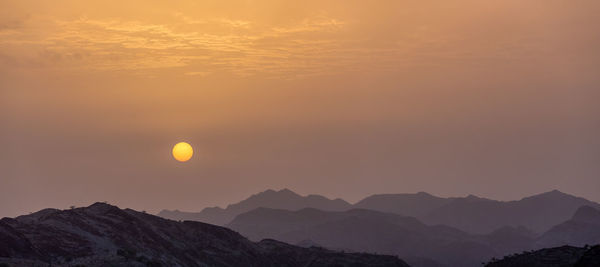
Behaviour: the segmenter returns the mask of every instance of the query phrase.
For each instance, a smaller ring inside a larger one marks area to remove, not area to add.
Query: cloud
[[[246,3],[241,1],[239,10],[226,5],[208,6],[196,6],[192,2],[186,11],[175,7],[159,7],[159,11],[122,12],[116,13],[105,10],[96,14],[89,10],[64,14],[48,7],[45,13],[29,16],[26,20],[6,19],[0,22],[0,49],[11,58],[4,57],[0,64],[30,68],[49,68],[68,71],[129,71],[136,73],[175,68],[182,75],[199,72],[226,73],[242,76],[262,75],[270,77],[293,78],[336,73],[394,71],[424,67],[435,68],[441,66],[451,68],[456,65],[478,69],[483,65],[509,65],[516,62],[542,63],[589,62],[589,57],[582,58],[573,51],[589,50],[600,38],[582,31],[587,28],[578,23],[556,25],[558,21],[587,14],[560,12],[561,18],[553,20],[551,15],[560,7],[549,5],[536,16],[525,13],[523,5],[510,2],[489,6],[471,3],[460,8],[449,9],[408,2],[401,4],[391,2],[373,7],[377,13],[367,12],[370,6],[362,4],[347,5],[341,10],[339,6],[313,2],[308,3],[310,8],[294,7],[293,11],[283,6],[258,3]],[[567,43],[554,31],[548,31],[554,27],[566,32],[577,29],[586,40],[574,36]],[[452,7],[461,6],[455,2]]]
[[[340,21],[324,17],[304,19],[297,24],[287,27],[259,27],[248,21],[222,18],[205,20],[196,20],[180,15],[175,15],[176,20],[168,24],[160,24],[118,19],[89,19],[84,17],[73,20],[63,20],[55,19],[48,21],[39,20],[39,23],[50,23],[52,28],[42,34],[36,34],[33,29],[24,29],[12,32],[4,32],[0,47],[11,51],[22,61],[38,62],[39,67],[48,66],[55,68],[99,70],[132,70],[183,67],[196,65],[210,68],[210,71],[225,71],[241,75],[249,75],[255,72],[278,74],[285,72],[301,71],[317,58],[322,57],[333,49],[335,40],[311,40],[307,33],[334,32],[344,25]],[[225,27],[240,30],[236,33],[224,32],[215,33],[187,28],[201,23],[207,29]],[[183,73],[201,73],[192,69]],[[301,62],[290,62],[290,58]],[[315,62],[313,67],[317,68],[319,64]]]

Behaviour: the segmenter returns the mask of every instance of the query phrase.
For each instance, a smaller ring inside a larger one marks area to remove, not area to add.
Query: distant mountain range
[[[284,189],[279,191],[269,190],[253,195],[246,199],[238,203],[229,205],[224,209],[217,207],[206,208],[199,212],[184,212],[176,210],[164,210],[157,214],[158,216],[169,219],[176,220],[190,220],[203,222],[222,226],[228,223],[239,214],[261,207],[279,209],[296,210],[304,208],[315,208],[327,211],[341,211],[349,209],[353,206],[342,199],[336,199],[332,200],[319,195],[315,195],[301,196],[287,189]]]
[[[416,218],[369,210],[357,209],[340,212],[322,211],[310,208],[294,211],[260,208],[238,215],[227,227],[239,232],[252,240],[270,238],[294,244],[310,243],[332,249],[397,255],[413,266],[477,266],[491,258],[533,249],[561,245],[569,245],[600,244],[600,211],[588,206],[584,206],[575,211],[571,219],[554,227],[540,236],[524,227],[505,226],[485,235],[467,233],[449,226],[439,225],[430,226],[422,223]],[[427,258],[430,262],[422,262]]]
[[[48,266],[52,265],[77,266],[409,266],[395,256],[372,255],[361,253],[342,253],[314,247],[303,248],[272,240],[265,240],[255,243],[226,228],[193,221],[178,222],[128,209],[123,210],[107,204],[97,203],[88,207],[65,210],[47,209],[28,215],[15,218],[4,218],[0,220],[0,265],[19,266]]]
[[[581,198],[566,194],[556,190],[549,192],[524,198],[516,201],[500,201],[481,198],[472,195],[465,197],[441,198],[422,192],[414,194],[394,194],[372,195],[352,205],[341,199],[332,200],[318,195],[301,196],[287,189],[278,191],[268,190],[260,193],[238,203],[230,205],[225,209],[217,208],[207,208],[198,213],[162,210],[158,215],[162,217],[177,220],[195,220],[220,225],[225,225],[232,221],[239,214],[258,208],[266,208],[292,210],[297,210],[305,208],[313,208],[326,211],[345,211],[351,209],[366,209],[407,216],[414,217],[429,225],[443,224],[474,234],[485,234],[506,226],[525,227],[537,233],[543,233],[552,227],[569,219],[575,210],[582,206],[589,206],[600,210],[600,204]]]
[[[441,198],[426,193],[374,195],[366,198],[353,205],[340,199],[330,199],[316,195],[302,196],[285,189],[280,191],[268,190],[225,208],[207,208],[198,213],[187,213],[176,211],[162,211],[160,215],[174,220],[100,203],[88,207],[66,210],[46,209],[29,215],[0,219],[0,262],[18,266],[75,265],[100,266],[297,266],[408,266],[400,257],[415,267],[463,266],[481,266],[481,262],[489,262],[490,266],[524,266],[516,264],[528,262],[535,266],[539,262],[552,262],[553,257],[562,257],[569,253],[570,260],[555,266],[573,266],[597,260],[598,249],[590,250],[582,246],[600,244],[600,204],[557,191],[553,191],[513,201],[497,201],[474,196],[451,198]],[[192,220],[200,220],[224,225],[240,233],[221,227]],[[365,253],[383,254],[392,256],[379,256]],[[558,247],[549,251],[541,248]],[[536,252],[526,252],[534,249],[543,249]]]
[[[600,204],[554,190],[549,192],[524,198],[517,201],[497,201],[471,196],[464,198],[456,198],[446,205],[432,211],[420,218],[424,222],[430,224],[442,224],[454,227],[472,233],[487,233],[503,226],[523,226],[532,230],[538,234],[546,231],[557,224],[569,219],[580,206],[589,206],[600,210]]]
[[[501,243],[497,249],[491,241],[495,237],[471,235],[454,228],[440,225],[436,226],[429,226],[419,222],[416,218],[369,210],[357,209],[341,212],[330,212],[307,208],[296,211],[259,208],[237,216],[227,227],[239,232],[252,240],[260,240],[266,238],[270,238],[293,244],[300,244],[309,242],[331,249],[397,255],[405,260],[412,266],[433,266],[437,265],[454,266],[480,266],[481,262],[496,256],[529,249],[533,240],[527,233],[523,234],[517,229],[506,229],[501,238],[508,239],[516,239],[515,244],[525,240],[517,250],[513,246],[504,251]],[[419,263],[424,259],[430,259],[429,263],[425,264]]]

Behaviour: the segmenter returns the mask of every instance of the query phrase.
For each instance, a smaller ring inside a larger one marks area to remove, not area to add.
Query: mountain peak
[[[548,192],[542,194],[555,195],[569,195],[556,189],[553,190],[552,190]]]
[[[106,213],[110,211],[113,211],[120,210],[118,207],[108,204],[104,202],[97,202],[93,204],[87,207],[85,207],[81,208],[85,211],[87,211],[93,213]]]
[[[577,197],[571,195],[555,189],[554,190],[523,198],[520,200],[544,200],[553,199],[558,200],[567,199],[569,198],[576,199]]]
[[[536,195],[535,195],[531,197],[540,196],[570,196],[570,195],[556,189]]]
[[[488,199],[479,197],[475,195],[471,194],[467,195],[464,199],[464,200],[469,201],[475,201],[486,200],[490,200]]]
[[[298,194],[289,189],[285,188],[282,189],[277,191],[272,189],[268,189],[264,191],[254,195],[253,196],[275,195],[282,196],[299,196]]]
[[[88,208],[102,208],[106,209],[107,208],[119,208],[115,206],[107,203],[105,202],[96,202],[87,207]]]
[[[291,190],[287,188],[286,188],[279,190],[278,193],[283,193],[290,194],[288,193],[297,194]]]

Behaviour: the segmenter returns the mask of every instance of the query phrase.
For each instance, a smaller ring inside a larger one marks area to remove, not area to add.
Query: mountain
[[[360,201],[353,205],[354,208],[375,210],[378,211],[397,214],[414,217],[422,217],[430,212],[450,203],[454,199],[437,197],[424,192],[420,192],[415,194],[379,194],[370,196]]]
[[[412,266],[480,266],[481,262],[492,257],[529,249],[533,239],[532,233],[524,229],[514,228],[506,228],[493,235],[480,236],[472,235],[450,227],[440,225],[436,226],[425,225],[415,218],[369,210],[357,209],[340,212],[322,211],[310,208],[294,211],[260,208],[239,215],[227,226],[253,240],[271,238],[294,244],[301,243],[306,240],[330,249],[377,253],[397,255],[405,260]]]
[[[576,211],[571,219],[553,227],[539,238],[536,243],[536,247],[549,247],[566,245],[577,246],[582,246],[594,244],[600,244],[600,210],[587,206],[582,206]]]
[[[524,227],[518,227],[506,226],[496,230],[489,234],[481,235],[480,238],[495,248],[495,251],[500,255],[505,255],[511,253],[529,250],[531,250],[536,239],[537,235],[528,229]]]
[[[470,233],[488,233],[504,226],[522,226],[530,229],[538,233],[543,233],[555,225],[564,222],[570,218],[574,210],[582,206],[588,206],[600,208],[600,204],[554,190],[549,192],[524,198],[517,201],[499,201],[471,196],[464,198],[455,198],[447,204],[431,211],[426,215],[418,218],[429,224],[442,224],[454,227]]]
[[[565,246],[583,246],[587,244],[600,244],[600,210],[587,206],[582,206],[575,211],[572,218],[553,227],[542,235],[538,235],[525,227],[504,226],[488,234],[470,234],[451,227],[440,225],[433,226],[424,224],[415,218],[369,210],[355,209],[342,212],[323,211],[310,208],[294,211],[260,208],[238,215],[228,226],[252,240],[260,240],[264,238],[271,238],[295,244],[315,245],[331,249],[390,254],[397,255],[404,259],[412,266],[476,266],[494,256],[501,256],[537,248]],[[474,201],[486,201],[470,197]]]
[[[369,196],[353,205],[341,199],[332,200],[318,195],[301,196],[287,189],[277,191],[269,190],[253,195],[247,199],[235,204],[231,204],[224,209],[217,207],[204,209],[200,212],[188,212],[164,210],[157,215],[166,218],[176,220],[194,220],[219,225],[225,225],[230,222],[238,215],[261,207],[274,209],[297,210],[304,208],[313,208],[326,211],[343,211],[351,209],[366,209],[395,214],[414,217],[427,224],[432,225],[442,224],[475,234],[486,234],[506,226],[519,227],[525,227],[537,233],[543,233],[558,224],[570,219],[573,211],[582,206],[588,206],[600,209],[600,204],[555,190],[514,201],[498,201],[475,196],[443,198],[423,192],[412,194],[382,194]]]
[[[279,209],[296,210],[304,208],[316,208],[321,210],[334,211],[341,211],[349,209],[352,207],[349,203],[341,199],[336,199],[332,200],[319,195],[315,195],[301,196],[288,189],[284,189],[279,191],[269,190],[253,195],[247,199],[237,203],[229,205],[224,209],[216,207],[212,208],[206,208],[199,212],[187,212],[164,210],[159,213],[158,216],[169,219],[176,220],[190,220],[203,222],[218,225],[224,225],[230,222],[233,218],[239,214],[261,207]]]
[[[485,265],[487,267],[518,267],[522,266],[533,267],[595,267],[600,266],[600,245],[597,245],[590,248],[586,247],[580,248],[582,247],[565,246],[542,249],[540,250],[507,256],[502,259],[494,259]]]
[[[381,256],[357,253],[342,253],[314,247],[303,248],[271,240],[252,242],[235,232],[225,228],[199,222],[186,221],[180,222],[169,220],[129,209],[123,209],[103,203],[96,203],[88,207],[65,210],[47,209],[28,215],[15,218],[4,218],[0,220],[0,264],[38,266],[54,265],[117,266],[314,266],[409,266],[395,256]]]

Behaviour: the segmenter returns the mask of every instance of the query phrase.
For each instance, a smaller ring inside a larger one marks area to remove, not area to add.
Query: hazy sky
[[[472,194],[499,199],[512,199],[556,189],[600,202],[600,0],[421,1],[12,1],[0,0],[0,216],[15,216],[48,207],[64,208],[102,201],[155,213],[162,208],[189,210],[232,203],[262,190],[288,188],[302,194],[314,193],[356,201],[370,194],[426,191],[440,196],[461,196]],[[178,163],[170,156],[171,147],[181,140],[194,145],[195,155],[188,163]]]

